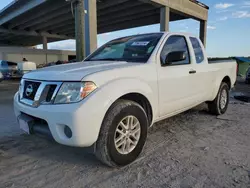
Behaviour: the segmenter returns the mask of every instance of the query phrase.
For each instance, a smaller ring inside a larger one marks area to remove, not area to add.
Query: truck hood
[[[98,72],[103,71],[120,68],[132,66],[136,65],[138,63],[130,63],[123,61],[116,62],[112,61],[84,61],[86,62],[72,63],[73,64],[57,65],[53,66],[44,68],[34,71],[28,73],[23,76],[23,78],[28,79],[36,80],[53,81],[81,81],[85,76]]]

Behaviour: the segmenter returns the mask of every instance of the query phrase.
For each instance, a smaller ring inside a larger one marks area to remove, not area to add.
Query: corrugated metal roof
[[[250,59],[245,57],[235,57],[235,59],[245,63],[250,63]]]

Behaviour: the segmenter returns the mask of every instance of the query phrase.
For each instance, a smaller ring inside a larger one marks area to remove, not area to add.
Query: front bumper
[[[22,114],[26,114],[33,117],[41,119],[46,121],[52,136],[58,143],[65,145],[79,147],[88,147],[94,144],[98,137],[100,128],[103,118],[104,113],[94,108],[90,108],[92,103],[87,101],[83,101],[79,103],[58,105],[42,105],[37,108],[31,107],[19,102],[18,93],[16,93],[14,99],[14,108],[16,117],[18,117]],[[65,135],[64,130],[65,125],[71,129],[73,137],[69,138]]]

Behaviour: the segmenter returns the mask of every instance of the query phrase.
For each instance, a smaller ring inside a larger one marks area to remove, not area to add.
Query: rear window
[[[190,37],[190,40],[192,44],[194,51],[196,59],[196,63],[199,64],[203,62],[204,60],[204,56],[202,48],[198,39],[193,37]]]
[[[8,66],[17,66],[17,63],[7,61]]]

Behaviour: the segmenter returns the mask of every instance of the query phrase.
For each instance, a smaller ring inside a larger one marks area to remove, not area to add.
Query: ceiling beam
[[[171,10],[175,10],[176,11],[181,12],[181,14],[185,14],[187,18],[188,17],[193,18],[199,21],[204,20],[208,20],[208,7],[207,6],[193,1],[187,0],[139,0],[142,2],[149,3],[159,7],[160,6],[168,6]]]
[[[153,7],[149,6],[141,6],[140,8],[138,7],[130,8],[129,11],[124,11],[124,12],[122,11],[118,12],[115,14],[111,14],[107,15],[104,17],[98,17],[98,23],[101,24],[104,22],[109,22],[111,20],[119,20],[121,18],[125,18],[129,16],[137,15],[142,14],[142,16],[145,12],[152,11],[158,11],[156,10],[160,11],[160,9],[157,9]]]
[[[0,19],[0,25],[2,25],[15,18],[16,17],[21,15],[22,14],[23,14],[28,11],[46,2],[48,0],[34,0],[30,1],[26,1],[29,2],[22,5],[22,6],[10,13],[1,18]]]
[[[126,2],[130,1],[128,0],[111,0],[107,1],[102,1],[98,3],[97,4],[97,10],[100,10],[108,8],[112,6],[120,4]]]
[[[138,0],[142,2],[151,4],[157,7],[166,6],[168,4],[167,1],[168,0]]]
[[[49,20],[56,18],[60,16],[63,16],[71,12],[70,8],[68,7],[66,7],[62,9],[54,12],[55,13],[48,14],[45,16],[43,16],[34,20],[32,20],[29,22],[22,25],[18,26],[18,29],[22,29],[21,30],[26,28],[30,28],[31,27],[32,29],[32,26],[42,24],[40,23],[45,23]]]
[[[111,21],[113,24],[113,22],[117,23],[121,20],[125,19],[128,20],[132,20],[133,18],[133,16],[138,16],[140,13],[143,17],[143,14],[149,11],[154,11],[156,14],[158,10],[156,8],[146,5],[148,6],[140,6],[142,7],[137,6],[129,9],[131,10],[129,11],[123,11],[125,12],[118,11],[114,17],[114,13],[111,13],[107,15],[105,15],[105,17],[98,15],[98,25],[107,23],[108,25]],[[62,25],[58,28],[53,28],[56,26],[51,26],[53,27],[51,30],[52,33],[62,33],[62,34],[66,33],[70,30],[73,30],[74,28],[74,23],[72,19],[72,22],[67,24],[59,24]],[[44,29],[47,31],[49,30]]]
[[[34,26],[30,29],[35,30],[42,30],[47,27],[52,26],[56,26],[54,25],[60,24],[72,19],[74,17],[70,14],[68,14],[64,16],[60,16],[50,20],[47,20],[45,23],[36,25],[37,26]]]
[[[112,25],[105,27],[98,27],[98,34],[100,34],[108,32],[115,31],[119,30],[132,28],[137,27],[149,25],[159,23],[160,19],[160,17],[159,15],[155,15],[155,16],[144,17],[144,18],[139,19],[128,22],[126,21],[122,23],[114,25]]]
[[[101,10],[98,11],[98,16],[106,16],[106,14],[112,14],[118,12],[124,12],[122,13],[126,12],[126,10],[138,6],[136,7],[143,6],[142,2],[138,1],[134,1],[130,3],[127,2],[123,3]],[[147,4],[146,4],[144,5],[151,6]],[[153,8],[152,5],[151,7]]]
[[[74,32],[75,30],[74,24],[72,27],[68,27],[63,29],[59,31],[58,32],[57,30],[58,34],[67,34],[68,32],[73,30]]]
[[[52,33],[63,33],[64,31],[70,29],[68,28],[73,28],[74,30],[75,26],[74,22],[72,22],[67,24],[66,24],[60,27],[52,28],[54,29],[49,31]]]
[[[18,30],[14,30],[2,28],[0,28],[0,33],[5,33],[17,35],[30,36],[45,36],[49,38],[66,39],[64,40],[68,39],[72,39],[71,38],[65,35],[49,34],[51,33],[43,32],[30,31]]]
[[[42,41],[42,39],[35,37],[36,38],[30,37],[29,36],[29,40],[25,40],[24,38],[16,38],[15,40],[11,40],[11,43],[14,44],[24,46],[30,46],[31,43],[31,46],[35,44],[40,44]]]
[[[63,28],[61,27],[66,26],[70,24],[74,24],[75,23],[73,18],[71,19],[70,19],[67,21],[65,21],[61,23],[59,23],[55,25],[51,25],[47,27],[43,28],[42,32],[43,31],[51,31],[52,32],[54,30],[58,30],[58,28]]]
[[[67,35],[70,36],[72,36],[75,40],[75,31],[73,29],[70,33],[69,31]]]
[[[34,46],[40,44],[42,44],[42,40],[41,37],[30,37],[26,38],[21,38],[13,40],[5,40],[1,41],[0,39],[0,46],[4,44],[14,46]],[[48,43],[51,42],[59,41],[62,39],[57,39],[53,38],[55,39],[48,38]]]
[[[28,16],[28,12],[26,16],[26,13],[25,16],[18,17],[18,18],[13,20],[8,26],[9,29],[12,29],[16,27],[27,23],[31,21],[35,21],[35,20],[45,16],[49,14],[51,12],[53,12],[66,6],[69,6],[69,4],[65,2],[66,3],[62,3],[58,4],[58,2],[55,1],[51,2],[50,2],[50,7],[45,9],[43,9],[43,11],[36,12],[36,14],[32,14],[32,16]],[[57,3],[55,3],[52,2],[56,2]],[[52,5],[51,3],[52,3],[53,3]]]
[[[100,28],[108,26],[115,24],[119,25],[119,24],[124,22],[128,22],[139,19],[152,16],[157,16],[161,17],[160,16],[157,11],[159,10],[152,10],[150,11],[144,12],[140,14],[140,13],[129,15],[119,18],[116,18],[116,17],[113,19],[108,21],[102,22],[98,25]]]
[[[136,15],[130,17],[129,16],[127,21],[124,17],[123,20],[119,20],[113,19],[109,21],[111,22],[107,22],[106,21],[107,25],[102,24],[98,24],[98,34],[115,31],[123,29],[127,29],[135,27],[145,26],[147,25],[156,24],[160,22],[160,14],[157,13],[157,9],[156,12],[153,12],[153,11],[142,14]],[[171,13],[170,18],[171,21],[180,20],[180,19],[184,19],[187,17],[183,17],[177,14]],[[71,36],[74,37],[74,28],[70,28],[66,31],[63,33]],[[134,19],[129,19],[131,18],[133,18]]]
[[[0,40],[4,40],[11,39],[15,37],[16,37],[16,35],[8,33],[0,33],[5,35],[1,35]]]

